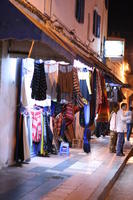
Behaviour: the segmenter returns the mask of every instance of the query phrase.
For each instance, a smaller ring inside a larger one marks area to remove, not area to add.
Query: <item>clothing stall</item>
[[[85,66],[73,65],[66,63],[52,61],[48,61],[28,59],[23,59],[22,66],[23,71],[22,76],[21,103],[21,115],[19,123],[20,130],[18,135],[20,135],[18,144],[19,148],[17,160],[24,161],[30,160],[34,156],[50,156],[50,154],[58,154],[62,142],[68,143],[70,147],[74,147],[74,142],[79,140],[84,152],[89,153],[91,150],[90,146],[91,132],[91,128],[96,121],[98,131],[101,124],[99,124],[108,122],[109,116],[109,109],[105,80],[102,72],[94,66],[93,67]],[[98,134],[102,134],[99,130]]]

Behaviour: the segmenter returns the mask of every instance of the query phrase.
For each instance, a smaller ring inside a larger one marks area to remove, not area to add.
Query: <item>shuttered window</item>
[[[96,10],[94,10],[93,15],[93,33],[95,37],[99,38],[100,36],[100,28],[101,20],[101,16],[99,15],[98,14]]]
[[[109,4],[109,0],[105,0],[105,8],[108,9]]]
[[[80,23],[84,23],[84,16],[85,4],[85,0],[76,0],[76,7],[75,14],[76,20]]]

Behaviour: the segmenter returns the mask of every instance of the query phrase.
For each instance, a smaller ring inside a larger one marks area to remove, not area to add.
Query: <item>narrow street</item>
[[[125,167],[120,176],[114,185],[112,189],[109,194],[108,198],[105,200],[133,200],[133,157],[131,157],[128,161]]]
[[[93,137],[91,141],[91,153],[85,154],[82,149],[70,149],[70,156],[51,155],[49,158],[38,157],[34,157],[29,164],[23,164],[23,166],[18,167],[14,166],[2,169],[0,172],[0,200],[52,200],[65,200],[63,199],[72,200],[85,200],[87,199],[92,200],[96,200],[101,194],[105,196],[107,186],[116,175],[120,168],[124,166],[132,147],[125,144],[124,151],[126,155],[125,157],[118,157],[114,154],[109,153],[108,145],[109,141],[109,137],[107,135],[105,138],[101,137],[99,138]]]

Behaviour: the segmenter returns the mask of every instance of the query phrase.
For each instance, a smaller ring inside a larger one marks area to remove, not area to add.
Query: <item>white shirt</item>
[[[110,129],[111,131],[115,131],[116,133],[116,113],[114,111],[111,115],[110,124]]]
[[[121,109],[117,112],[116,119],[116,131],[119,132],[126,132],[127,131],[126,126],[127,119],[128,120],[132,117],[126,117],[123,110]]]

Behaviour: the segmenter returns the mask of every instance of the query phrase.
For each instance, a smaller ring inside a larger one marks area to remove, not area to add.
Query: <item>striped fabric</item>
[[[73,98],[72,96],[75,105],[77,105],[81,108],[85,107],[84,106],[83,98],[81,93],[80,90],[79,82],[78,77],[77,69],[73,67]]]

